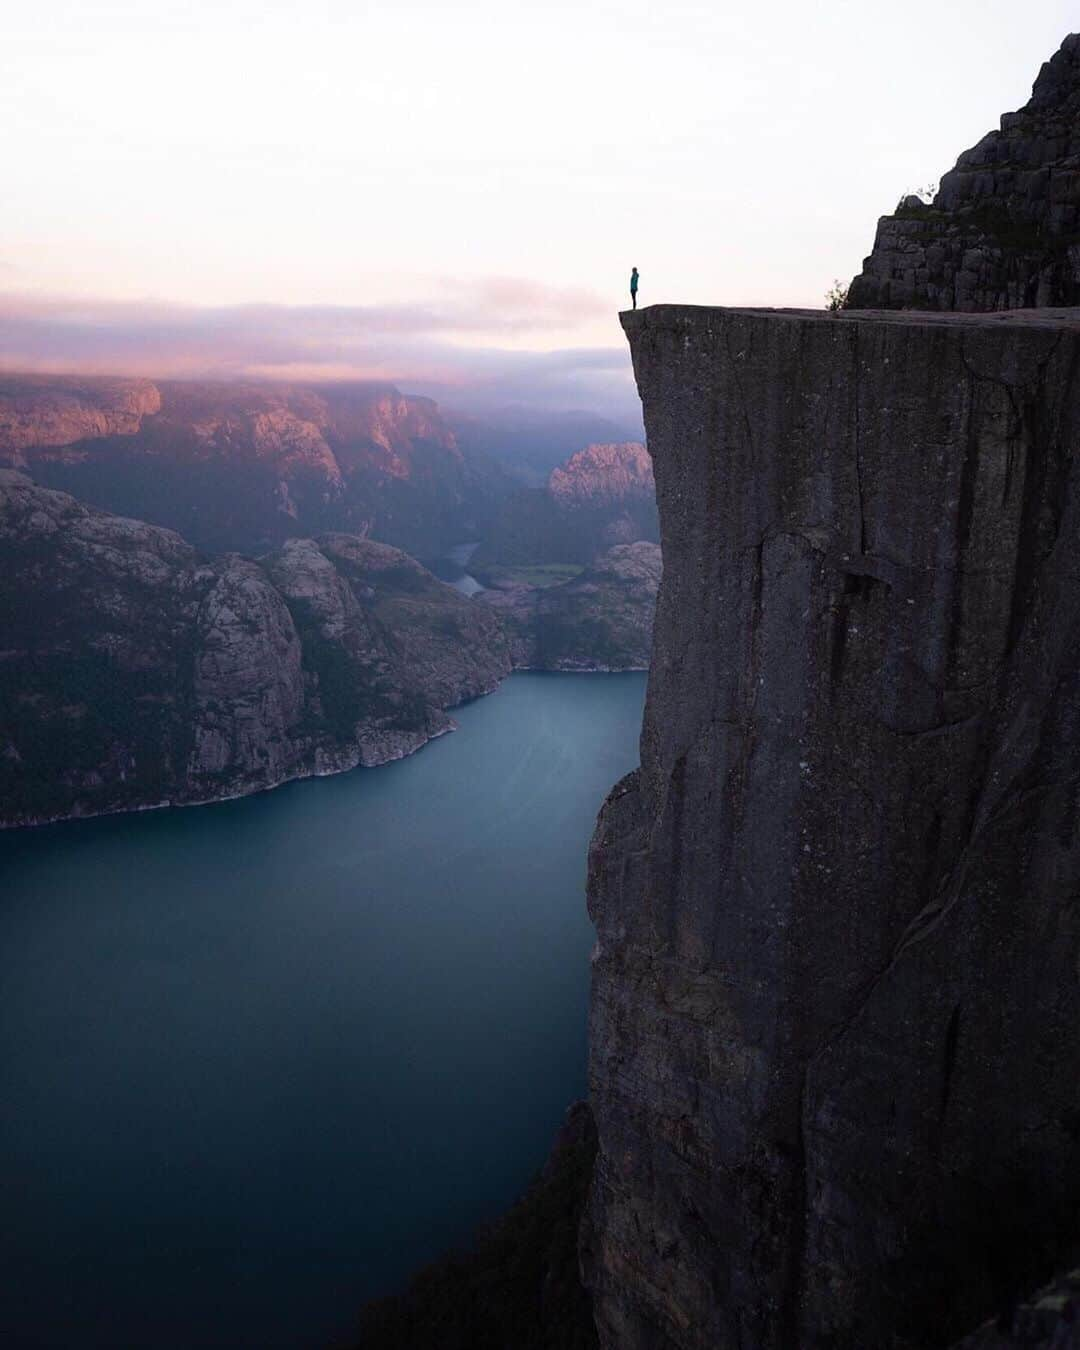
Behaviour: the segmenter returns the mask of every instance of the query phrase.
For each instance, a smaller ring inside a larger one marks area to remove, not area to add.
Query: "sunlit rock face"
[[[658,542],[658,527],[652,466],[644,446],[636,441],[589,445],[552,470],[544,487],[520,490],[504,501],[474,559],[478,565],[516,565],[542,563],[588,563],[613,546],[641,541]]]
[[[96,510],[10,470],[0,470],[0,826],[149,806],[209,801],[272,787],[290,778],[385,762],[409,753],[452,726],[445,708],[491,690],[511,668],[507,643],[497,615],[471,603],[395,548],[342,534],[292,540],[258,561],[231,554],[204,556],[171,531]]]
[[[1079,801],[1080,793],[1080,312],[1019,312],[980,316],[740,311],[664,306],[624,315],[654,464],[664,560],[639,771],[617,785],[602,810],[590,854],[589,905],[597,930],[591,1009],[590,1085],[600,1149],[582,1255],[605,1350],[856,1350],[944,1345],[979,1322],[1015,1277],[1044,1268],[1075,1233],[1080,1167]]]
[[[88,438],[135,435],[144,417],[161,411],[161,397],[158,389],[150,380],[0,374],[0,465],[23,468],[36,453],[50,452]]]
[[[0,377],[0,465],[24,469],[45,485],[71,492],[107,510],[122,512],[177,530],[201,548],[263,551],[293,536],[335,529],[370,535],[429,557],[481,526],[503,486],[499,473],[466,460],[432,400],[405,395],[385,383],[312,385],[230,381],[150,381],[13,375]]]
[[[880,219],[872,253],[851,285],[848,303],[852,308],[906,308],[971,311],[1080,304],[1080,34],[1071,34],[1041,70],[1028,105],[1001,118],[1000,127],[961,155],[954,169],[945,175],[931,204],[924,204],[916,195],[905,198],[895,214]]]
[[[632,503],[651,500],[655,490],[651,460],[644,445],[636,441],[610,444],[593,444],[574,454],[566,463],[555,468],[549,477],[548,488],[553,497],[566,506],[606,505],[617,502]]]

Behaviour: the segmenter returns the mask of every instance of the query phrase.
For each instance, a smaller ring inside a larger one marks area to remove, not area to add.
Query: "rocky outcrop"
[[[558,585],[538,587],[510,583],[484,591],[475,603],[494,607],[505,622],[514,668],[571,671],[647,670],[652,642],[652,623],[661,570],[661,551],[657,544],[639,541],[610,548],[577,576]]]
[[[157,387],[146,379],[20,375],[0,374],[0,464],[18,468],[28,464],[28,452],[64,446],[89,438],[135,435],[144,417],[159,412],[162,401]]]
[[[571,456],[567,462],[553,470],[548,481],[548,489],[552,496],[566,508],[606,507],[618,503],[650,502],[656,496],[651,459],[643,444],[635,442],[624,443],[591,445]]]
[[[398,759],[452,726],[445,708],[492,689],[510,668],[507,645],[497,616],[470,603],[394,548],[342,535],[292,541],[258,562],[232,554],[207,558],[171,531],[95,510],[12,471],[0,470],[0,826],[143,807],[209,801],[271,787],[288,779]]]
[[[1071,34],[1038,75],[1030,102],[1023,109],[1003,116],[999,127],[962,155],[929,205],[916,196],[906,196],[895,214],[880,219],[873,250],[849,288],[848,305],[853,308],[902,308],[973,311],[1080,304],[1080,34]]]
[[[1080,887],[1080,544],[1080,312],[980,316],[740,311],[664,306],[624,315],[657,479],[664,559],[639,771],[618,784],[602,811],[590,853],[589,904],[597,929],[590,1022],[590,1087],[600,1146],[583,1255],[604,1350],[789,1350],[943,1346],[979,1323],[1008,1289],[1049,1270],[1076,1230],[1080,1182],[1080,930],[1076,908]]]
[[[551,472],[545,488],[521,490],[506,500],[473,560],[480,566],[567,563],[586,563],[615,544],[659,540],[651,461],[641,443],[625,442],[587,446]]]
[[[348,535],[332,534],[319,537],[318,547],[361,600],[388,639],[397,662],[406,675],[401,687],[406,694],[418,692],[427,703],[442,709],[489,692],[509,669],[509,648],[502,626],[495,617],[434,577],[417,562],[397,549]]]
[[[0,380],[0,465],[24,468],[43,484],[72,493],[100,507],[173,528],[203,549],[258,552],[280,545],[286,538],[336,529],[366,535],[431,556],[483,524],[506,488],[499,470],[465,457],[432,400],[403,395],[392,386],[377,384],[312,385],[239,382],[131,381],[12,376]]]

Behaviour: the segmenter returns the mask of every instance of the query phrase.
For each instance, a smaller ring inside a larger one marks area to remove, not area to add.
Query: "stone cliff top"
[[[788,308],[708,306],[687,304],[665,304],[620,312],[621,325],[628,336],[646,329],[669,329],[709,323],[710,318],[728,315],[835,323],[874,323],[929,327],[968,327],[991,328],[1010,327],[1071,330],[1080,328],[1080,308],[1040,308],[1005,310],[989,312],[943,312],[919,310],[897,310],[851,309],[840,311]]]

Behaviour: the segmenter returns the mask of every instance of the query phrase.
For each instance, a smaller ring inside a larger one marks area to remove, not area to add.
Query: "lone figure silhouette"
[[[633,266],[630,279],[630,291],[633,309],[636,309],[639,278],[638,269]]]

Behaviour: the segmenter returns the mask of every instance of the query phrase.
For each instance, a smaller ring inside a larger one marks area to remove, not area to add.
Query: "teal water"
[[[636,763],[645,676],[520,675],[454,715],[462,728],[399,764],[298,783],[244,801],[70,823],[0,836],[0,1343],[6,1347],[102,1348],[305,1347],[337,1343],[365,1298],[388,1290],[512,1201],[542,1161],[567,1104],[584,1091],[589,928],[582,895],[586,845],[604,792]]]

